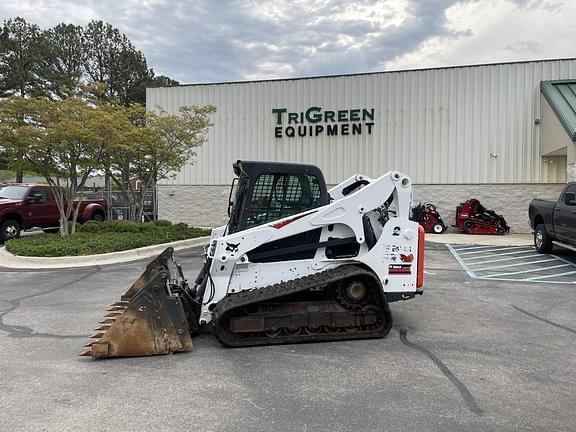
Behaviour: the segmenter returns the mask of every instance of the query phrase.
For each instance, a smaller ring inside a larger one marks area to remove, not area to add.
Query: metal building
[[[452,223],[457,204],[474,196],[486,206],[504,215],[515,232],[528,232],[527,205],[533,197],[555,196],[567,180],[576,178],[576,59],[550,60],[276,80],[203,84],[147,89],[147,106],[150,110],[160,107],[175,114],[182,105],[213,105],[217,108],[209,134],[209,142],[199,149],[194,162],[158,186],[159,217],[201,226],[213,226],[225,223],[229,186],[233,177],[232,162],[238,159],[303,162],[317,164],[323,171],[328,183],[335,184],[355,173],[377,176],[389,170],[399,170],[409,175],[415,184],[414,201],[435,202],[446,221]]]

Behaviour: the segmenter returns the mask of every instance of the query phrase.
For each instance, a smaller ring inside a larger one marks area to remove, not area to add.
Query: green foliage
[[[117,102],[126,106],[132,102],[145,104],[145,88],[151,87],[179,85],[176,81],[164,76],[155,76],[154,71],[148,67],[144,54],[136,48],[128,38],[116,28],[102,21],[92,21],[85,27],[62,23],[46,30],[19,17],[4,20],[0,30],[0,97],[14,95],[47,96],[54,100],[68,97],[79,92],[85,86],[94,84],[103,85],[103,91],[99,94],[104,100]]]
[[[93,83],[103,82],[107,83],[106,95],[111,98],[126,106],[132,102],[143,102],[135,98],[135,94],[140,86],[153,78],[153,71],[149,70],[143,53],[135,48],[128,38],[116,28],[101,21],[92,21],[87,26],[84,34],[86,39],[88,55],[85,65],[87,75]]]
[[[75,25],[62,23],[44,32],[46,40],[46,48],[43,61],[44,67],[43,71],[50,94],[58,98],[65,98],[75,93],[73,92],[82,86],[84,73],[84,66],[88,59],[88,54],[86,40],[83,28]]]
[[[140,232],[139,224],[129,220],[114,220],[110,221],[105,221],[103,224],[103,231],[112,232]]]
[[[89,220],[83,224],[78,231],[81,232],[93,233],[97,233],[102,231],[102,225],[103,223],[92,220]]]
[[[0,141],[7,151],[22,160],[45,178],[50,186],[63,219],[69,220],[73,212],[73,202],[79,190],[81,190],[91,172],[103,165],[104,148],[111,142],[123,140],[125,127],[130,126],[118,121],[108,109],[92,104],[84,98],[75,97],[54,101],[44,98],[27,98],[14,96],[0,101]],[[65,231],[61,235],[67,235],[71,231]]]
[[[162,110],[160,113],[148,112],[142,107],[132,105],[126,108],[119,106],[111,108],[118,122],[133,125],[124,127],[123,139],[112,142],[107,146],[105,160],[109,161],[108,172],[114,182],[121,190],[132,209],[137,210],[129,217],[134,220],[141,220],[146,195],[137,193],[126,179],[138,179],[142,190],[149,190],[157,181],[168,178],[173,172],[178,171],[187,163],[192,163],[198,146],[203,145],[207,140],[208,129],[211,125],[209,116],[216,111],[214,106],[192,107],[181,106],[178,115],[170,115]]]
[[[53,234],[42,234],[6,241],[6,249],[15,255],[49,257],[91,255],[127,250],[152,245],[210,235],[210,231],[196,228],[190,228],[184,229],[172,227],[158,227],[153,224],[135,224],[139,229],[145,225],[149,227],[141,231],[123,231],[133,222],[127,221],[112,221],[128,223],[112,224],[101,223],[102,227],[107,229],[100,232],[87,232],[83,230],[71,236],[63,237]],[[111,231],[113,227],[120,231]],[[93,225],[87,222],[84,226]]]
[[[153,222],[156,226],[164,226],[164,227],[168,226],[172,226],[172,222],[168,220],[167,220],[160,219]]]
[[[68,221],[67,224],[67,232],[70,233],[72,232],[72,227],[74,226],[75,233],[76,232],[80,231],[82,225],[77,222]]]
[[[163,231],[162,228],[156,225],[152,222],[144,222],[146,223],[139,224],[140,232],[157,232],[159,233]]]
[[[22,17],[5,20],[0,30],[0,98],[18,94],[19,96],[44,94],[44,86],[41,77],[41,63],[38,59],[42,58],[45,42],[42,32],[38,26],[26,22]]]

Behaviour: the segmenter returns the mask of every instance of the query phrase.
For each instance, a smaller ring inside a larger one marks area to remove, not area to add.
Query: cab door
[[[26,227],[55,227],[59,225],[59,212],[55,200],[54,200],[50,191],[47,187],[32,187],[29,192],[26,201],[26,208],[25,212],[26,216]]]
[[[556,205],[554,211],[554,227],[556,236],[558,240],[576,244],[576,184],[567,187],[561,198]]]

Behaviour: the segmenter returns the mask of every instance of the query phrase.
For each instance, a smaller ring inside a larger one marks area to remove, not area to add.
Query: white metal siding
[[[539,85],[541,81],[576,78],[576,60],[552,60],[547,61],[380,73],[373,74],[288,80],[199,85],[147,90],[147,105],[150,110],[159,105],[169,112],[175,113],[181,105],[215,105],[217,109],[209,135],[209,142],[199,149],[195,164],[185,167],[174,179],[163,183],[184,184],[228,184],[233,176],[230,164],[238,159],[305,162],[318,165],[323,171],[328,183],[334,184],[357,171],[374,177],[390,169],[400,170],[411,176],[414,182],[422,184],[535,183],[546,181],[539,156],[539,131],[533,120],[540,117],[540,96]],[[375,124],[371,135],[275,138],[272,108],[287,108],[291,113],[304,111],[311,106],[318,106],[325,110],[375,108]],[[498,158],[491,158],[490,153],[498,154]]]

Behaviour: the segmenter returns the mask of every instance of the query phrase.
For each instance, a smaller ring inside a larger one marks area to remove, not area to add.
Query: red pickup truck
[[[0,184],[0,243],[19,236],[21,231],[37,227],[47,230],[59,227],[60,216],[56,202],[49,186],[34,184]],[[107,214],[107,202],[103,200],[93,200],[89,201],[81,201],[78,216],[78,222],[82,223],[88,220],[94,220],[101,221],[105,219]]]

